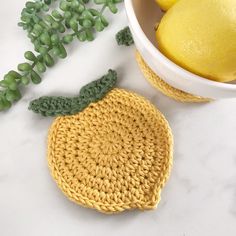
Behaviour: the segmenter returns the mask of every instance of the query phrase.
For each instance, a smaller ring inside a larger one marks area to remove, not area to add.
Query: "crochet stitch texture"
[[[136,52],[136,60],[144,76],[151,84],[154,87],[167,96],[181,102],[189,102],[196,103],[207,102],[211,101],[211,99],[205,98],[198,96],[193,95],[180,90],[173,87],[166,83],[165,81],[158,77],[146,63],[143,59],[141,55],[137,50]]]
[[[116,71],[110,69],[107,74],[101,77],[101,78],[90,83],[81,88],[79,95],[75,97],[65,97],[59,96],[53,97],[47,96],[41,97],[30,102],[29,106],[29,110],[31,110],[36,113],[40,114],[43,116],[49,116],[70,115],[75,114],[85,109],[90,103],[95,102],[101,99],[115,86],[117,79],[117,75]]]
[[[171,130],[164,116],[148,101],[144,98],[134,93],[121,89],[114,89],[106,95],[106,97],[96,103],[91,103],[88,107],[78,114],[70,116],[65,116],[56,118],[50,129],[48,139],[48,162],[51,173],[57,184],[64,194],[73,201],[83,206],[96,209],[105,213],[114,213],[123,211],[128,209],[137,208],[142,210],[155,208],[160,200],[161,191],[169,175],[172,163],[173,147],[173,140]]]
[[[118,45],[132,46],[130,45],[134,44],[134,41],[129,27],[128,26],[118,32],[116,35],[116,40]]]

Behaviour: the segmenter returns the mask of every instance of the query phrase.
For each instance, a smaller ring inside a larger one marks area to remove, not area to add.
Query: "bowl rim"
[[[195,74],[187,70],[176,64],[159,51],[152,43],[148,38],[142,29],[139,23],[135,13],[133,4],[133,0],[124,0],[125,4],[126,11],[130,22],[132,23],[131,27],[133,31],[134,31],[136,35],[139,35],[139,39],[143,45],[145,45],[146,50],[155,58],[157,58],[164,63],[166,67],[170,70],[175,72],[176,73],[181,74],[181,76],[191,77],[191,80],[197,83],[201,83],[204,87],[204,85],[222,89],[223,88],[229,90],[236,90],[236,84],[230,84],[221,82],[213,81]]]

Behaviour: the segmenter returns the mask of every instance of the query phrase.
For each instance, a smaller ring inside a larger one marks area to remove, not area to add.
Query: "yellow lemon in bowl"
[[[159,50],[171,60],[182,67],[196,74],[211,80],[222,82],[228,82],[236,79],[236,0],[180,0],[164,15],[157,29],[156,34]]]
[[[166,11],[175,4],[178,0],[156,0],[156,1],[161,8],[162,10]]]

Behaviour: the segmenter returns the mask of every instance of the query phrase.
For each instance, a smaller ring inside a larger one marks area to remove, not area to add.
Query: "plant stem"
[[[0,88],[0,111],[8,109],[13,102],[19,100],[21,96],[20,91],[20,87],[27,85],[21,79],[31,76],[31,80],[35,83],[39,83],[41,80],[40,76],[33,70],[37,67],[37,71],[45,72],[46,68],[52,66],[54,63],[54,58],[50,55],[52,51],[57,53],[53,57],[65,58],[67,54],[63,45],[69,44],[76,36],[82,41],[89,41],[93,40],[93,31],[102,31],[108,24],[103,14],[108,5],[110,10],[115,14],[114,8],[117,3],[122,2],[122,0],[114,2],[113,0],[106,0],[99,11],[85,6],[90,1],[77,0],[78,4],[76,1],[61,0],[59,4],[60,6],[60,11],[56,11],[59,17],[52,15],[46,15],[42,13],[47,10],[51,3],[58,0],[47,1],[45,0],[35,0],[35,2],[27,2],[25,7],[22,11],[20,26],[28,32],[28,36],[31,40],[37,52],[36,59],[31,63],[24,63],[22,70],[22,63],[19,71],[10,71],[4,76],[4,80],[0,81],[2,88]],[[70,27],[73,31],[69,34],[64,34],[64,28],[65,30]],[[52,40],[52,36],[57,37],[57,43],[54,44]],[[32,78],[33,75],[37,77],[34,81]],[[109,7],[113,4],[113,8]],[[80,10],[78,7],[81,5]]]

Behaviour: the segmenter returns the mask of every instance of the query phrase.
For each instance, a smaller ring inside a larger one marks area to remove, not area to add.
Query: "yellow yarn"
[[[195,102],[193,103],[207,102],[211,101],[211,99],[205,98],[198,96],[197,96],[184,92],[173,87],[168,84],[156,75],[152,70],[145,62],[139,52],[137,50],[136,55],[136,59],[139,66],[145,78],[156,88],[161,92],[167,96],[172,98],[178,101],[183,102]]]
[[[121,212],[127,209],[136,208],[144,210],[154,208],[160,200],[160,193],[169,175],[172,162],[173,143],[172,134],[168,123],[164,117],[152,104],[142,97],[133,93],[120,89],[114,89],[102,100],[96,103],[90,104],[85,110],[78,114],[71,116],[58,117],[51,126],[48,138],[48,162],[51,173],[57,184],[66,196],[73,201],[83,206],[97,209],[99,211],[107,213]]]

